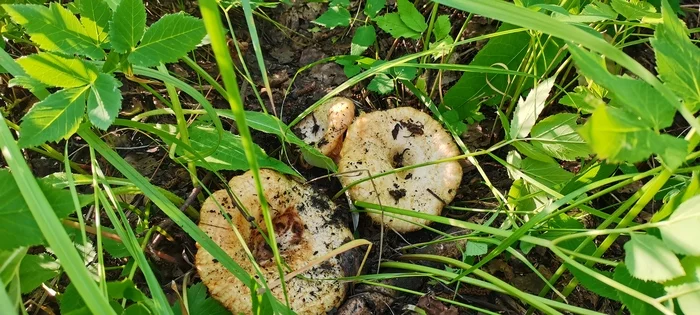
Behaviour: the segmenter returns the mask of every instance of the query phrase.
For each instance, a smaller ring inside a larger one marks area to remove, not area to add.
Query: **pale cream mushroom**
[[[368,177],[368,173],[374,175],[405,166],[434,161],[456,156],[461,154],[451,137],[436,120],[421,111],[407,107],[403,107],[382,111],[377,111],[360,115],[349,128],[341,151],[338,170],[342,184],[346,186],[358,180]],[[354,200],[411,210],[434,215],[440,215],[443,208],[453,200],[462,177],[462,170],[458,161],[450,161],[391,174],[358,184],[349,189],[350,197]],[[398,216],[408,222],[384,214],[383,219],[384,224],[398,232],[409,232],[419,230],[420,226],[413,223],[430,224],[427,220],[404,216]],[[370,213],[372,220],[378,223],[382,222],[382,214]]]
[[[317,148],[322,154],[332,157],[336,157],[343,142],[343,137],[348,127],[352,122],[354,118],[355,107],[352,100],[342,97],[334,97],[325,102],[310,114],[297,124],[295,128],[303,141]]]
[[[282,257],[291,270],[299,270],[309,262],[323,256],[352,239],[352,234],[346,225],[345,214],[325,196],[274,171],[262,169],[260,173],[266,197],[269,204],[279,250]],[[209,236],[249,274],[258,277],[242,246],[220,210],[218,203],[230,215],[231,219],[252,252],[268,283],[277,282],[279,278],[271,250],[258,230],[250,223],[224,190],[216,192],[205,201],[201,210],[199,226]],[[347,290],[346,284],[333,280],[306,280],[311,279],[333,279],[355,274],[355,257],[346,252],[329,259],[301,274],[302,277],[287,279],[287,289],[292,309],[298,314],[325,314],[343,301]],[[252,305],[250,292],[246,285],[235,277],[208,252],[197,244],[198,250],[195,260],[198,273],[212,296],[234,313],[250,314]],[[264,227],[260,204],[256,191],[251,171],[235,177],[229,183],[230,188],[250,214],[251,220]],[[281,286],[275,286],[271,292],[281,301],[285,301]]]

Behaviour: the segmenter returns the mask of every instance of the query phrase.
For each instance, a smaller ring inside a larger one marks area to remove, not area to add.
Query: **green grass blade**
[[[12,172],[14,178],[38,226],[66,272],[79,293],[83,297],[88,308],[95,314],[116,314],[105,297],[99,294],[100,290],[92,278],[83,261],[74,246],[60,221],[53,210],[52,206],[43,193],[24,159],[22,154],[1,114],[0,115],[0,148],[5,159]]]
[[[254,178],[264,220],[270,242],[270,246],[272,250],[278,270],[280,283],[288,306],[289,302],[286,292],[286,282],[284,279],[284,271],[282,267],[282,262],[277,245],[270,211],[264,195],[259,172],[259,168],[253,147],[252,138],[246,122],[245,114],[237,84],[236,77],[233,68],[233,63],[228,48],[227,42],[223,30],[223,25],[218,11],[218,7],[215,0],[203,0],[199,2],[201,12],[206,28],[211,40],[211,43],[226,91],[226,97],[229,102],[232,112],[236,118],[236,122],[245,152],[252,174]]]
[[[4,282],[0,279],[0,313],[5,314],[17,314],[16,310],[8,294],[5,290],[5,286]]]
[[[688,109],[680,103],[679,98],[667,87],[660,82],[656,76],[620,49],[602,39],[575,26],[557,20],[545,14],[538,12],[503,1],[485,0],[433,0],[439,3],[468,12],[495,19],[522,27],[539,31],[581,45],[599,53],[616,62],[630,71],[651,85],[661,93],[667,101],[677,109],[696,133],[700,134],[700,124]]]
[[[151,199],[154,203],[158,207],[190,236],[217,259],[235,276],[244,283],[251,284],[251,278],[247,272],[243,269],[234,261],[202,231],[181,211],[174,205],[152,184],[114,151],[93,132],[86,125],[82,125],[78,132],[80,136],[112,165],[135,185],[140,188],[144,195]]]

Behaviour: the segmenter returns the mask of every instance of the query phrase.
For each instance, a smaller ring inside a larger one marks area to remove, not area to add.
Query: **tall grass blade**
[[[208,33],[211,39],[211,43],[226,91],[226,97],[229,102],[232,111],[236,119],[236,122],[249,165],[254,178],[264,220],[267,229],[271,247],[277,267],[279,276],[287,305],[289,305],[281,259],[275,238],[274,229],[270,212],[264,193],[260,178],[259,169],[253,148],[253,143],[251,135],[246,122],[245,114],[238,88],[232,60],[229,52],[227,42],[223,30],[223,25],[218,11],[218,7],[215,0],[203,0],[199,3],[201,13]]]
[[[27,204],[38,226],[66,272],[77,290],[84,299],[87,307],[95,314],[116,314],[105,297],[99,294],[100,290],[93,280],[82,259],[75,248],[59,219],[36,181],[0,112],[0,149]]]

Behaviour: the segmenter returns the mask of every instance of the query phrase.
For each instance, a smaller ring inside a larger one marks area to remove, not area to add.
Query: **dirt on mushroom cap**
[[[338,167],[341,182],[345,185],[366,177],[370,174],[376,175],[396,168],[453,157],[460,154],[451,137],[438,122],[428,115],[413,108],[403,107],[360,115],[349,128],[344,142]],[[351,199],[417,211],[429,214],[440,215],[444,206],[451,202],[461,181],[462,170],[458,161],[451,161],[418,168],[403,172],[391,174],[358,184],[349,189]],[[385,215],[383,220],[385,224],[399,232],[417,231],[421,226],[412,223],[429,224],[429,221],[400,215],[403,220]],[[382,222],[382,214],[369,214],[376,223]]]
[[[351,240],[352,234],[343,221],[337,219],[340,209],[325,196],[297,183],[274,171],[262,169],[260,173],[266,197],[269,203],[281,256],[292,270],[298,270],[308,262],[319,257]],[[277,268],[270,255],[264,253],[267,247],[258,231],[237,208],[225,190],[216,192],[205,201],[202,207],[199,226],[208,235],[249,274],[257,276],[253,266],[224,216],[220,212],[217,203],[230,215],[232,224],[237,228],[258,262],[268,283],[278,278]],[[210,294],[234,313],[250,314],[252,305],[249,289],[199,245],[195,261],[198,272],[205,285],[209,288]],[[347,290],[346,285],[338,281],[316,280],[305,280],[298,277],[293,279],[287,279],[287,290],[293,310],[299,314],[323,314],[342,303]],[[254,222],[264,227],[262,215],[251,171],[230,180],[229,185]],[[343,255],[338,255],[300,275],[309,279],[331,279],[347,276],[355,273],[344,259],[353,259]],[[285,299],[279,286],[271,290],[280,301]]]
[[[325,102],[304,119],[295,127],[301,138],[307,143],[314,146],[323,154],[329,156],[337,155],[339,148],[343,141],[343,136],[348,127],[353,122],[355,108],[354,103],[349,99],[341,97],[334,97]]]

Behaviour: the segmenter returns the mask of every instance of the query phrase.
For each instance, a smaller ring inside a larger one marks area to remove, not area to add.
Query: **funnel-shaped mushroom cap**
[[[412,108],[404,107],[360,115],[349,128],[341,152],[338,170],[341,182],[346,185],[368,176],[368,172],[375,175],[401,167],[439,160],[459,155],[460,153],[450,136],[437,121],[428,115]],[[412,210],[429,214],[440,215],[444,206],[451,202],[461,181],[462,171],[459,161],[451,161],[417,168],[402,172],[391,174],[358,184],[349,189],[350,197],[355,200]],[[399,216],[411,223],[384,214],[383,223],[399,232],[418,231],[421,227],[412,223],[430,224],[428,220]],[[368,214],[377,223],[382,221],[382,214]],[[363,171],[349,173],[358,170]]]
[[[260,173],[265,195],[269,204],[280,254],[292,271],[301,269],[310,261],[322,256],[352,239],[352,234],[345,224],[343,212],[325,196],[274,171],[262,169]],[[259,264],[268,283],[280,279],[270,249],[259,232],[246,218],[224,190],[216,192],[205,201],[201,210],[199,227],[208,235],[249,274],[258,277],[242,246],[231,227],[220,212],[218,204],[230,215],[231,221],[240,233]],[[324,314],[341,303],[346,293],[346,285],[338,281],[301,279],[332,279],[354,274],[354,257],[342,254],[332,258],[292,279],[287,279],[287,289],[292,309],[299,314]],[[252,303],[249,289],[210,254],[198,245],[195,262],[199,275],[213,297],[219,301],[235,314],[251,312]],[[252,173],[247,172],[232,179],[229,185],[249,214],[252,220],[264,229],[264,223]],[[280,285],[271,290],[280,301],[285,301]]]
[[[305,142],[315,147],[324,155],[331,156],[339,151],[339,148],[343,141],[343,136],[348,127],[353,122],[355,108],[353,102],[349,99],[341,97],[334,97],[325,102],[300,122],[296,127],[301,138]]]

